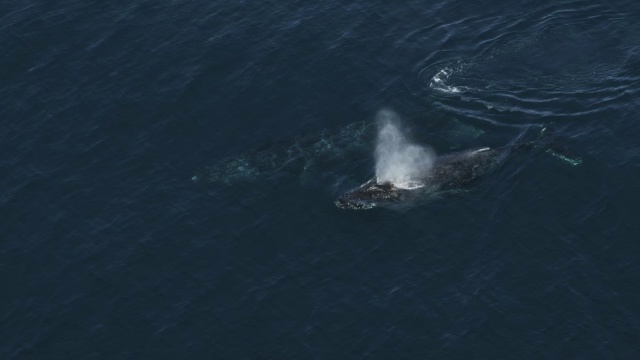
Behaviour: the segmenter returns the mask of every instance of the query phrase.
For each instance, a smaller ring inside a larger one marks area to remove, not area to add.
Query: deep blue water
[[[110,1],[8,1],[0,3],[0,145],[0,235],[1,242],[0,359],[637,359],[640,355],[640,211],[640,126],[640,4],[633,1],[463,1],[407,2],[375,1]],[[554,137],[583,162],[575,167],[538,149],[516,155],[482,181],[461,194],[440,198],[402,212],[385,209],[351,212],[334,207],[335,197],[373,175],[374,119],[380,109],[394,109],[415,142],[429,145],[439,154],[472,147],[501,145],[535,136],[541,126],[553,127]]]

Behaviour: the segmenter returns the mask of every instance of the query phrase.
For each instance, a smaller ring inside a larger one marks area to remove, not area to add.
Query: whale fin
[[[582,163],[582,159],[579,157],[571,155],[568,154],[565,150],[555,146],[550,146],[544,151],[559,159],[565,161],[571,165],[574,166],[580,165]]]
[[[541,147],[545,148],[545,152],[561,160],[565,161],[571,165],[574,166],[580,165],[582,163],[582,159],[574,155],[570,155],[565,145],[558,142],[556,137],[554,136],[553,131],[550,127],[544,126],[541,131],[538,140],[534,141],[536,143],[536,147]]]

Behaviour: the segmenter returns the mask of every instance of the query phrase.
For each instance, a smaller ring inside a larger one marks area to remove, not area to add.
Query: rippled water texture
[[[639,94],[640,66],[640,5],[633,1],[437,1],[433,2],[345,1],[115,1],[102,3],[74,1],[8,1],[0,3],[0,145],[0,219],[2,294],[0,302],[0,358],[5,359],[511,359],[634,359],[640,357],[640,283],[638,214],[640,166]],[[487,176],[464,189],[400,211],[386,209],[352,212],[335,207],[336,197],[375,175],[375,116],[383,108],[399,114],[399,127],[410,144],[432,148],[436,155],[472,148],[500,146],[533,140],[544,126],[552,131],[552,147],[583,161],[576,167],[538,147],[514,154]]]

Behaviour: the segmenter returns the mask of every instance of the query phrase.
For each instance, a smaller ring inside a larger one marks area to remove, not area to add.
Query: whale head
[[[390,206],[399,202],[402,197],[402,190],[389,183],[382,184],[378,184],[374,178],[359,186],[346,192],[335,201],[335,205],[339,208],[353,210],[364,210],[382,206]]]

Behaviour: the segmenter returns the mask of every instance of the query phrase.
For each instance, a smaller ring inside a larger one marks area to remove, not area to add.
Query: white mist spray
[[[435,160],[435,153],[429,148],[410,143],[399,128],[399,116],[390,110],[381,110],[377,115],[378,134],[375,152],[376,169],[376,177],[378,184],[390,183],[399,188],[414,188],[423,186],[420,179],[424,174],[430,170]]]

